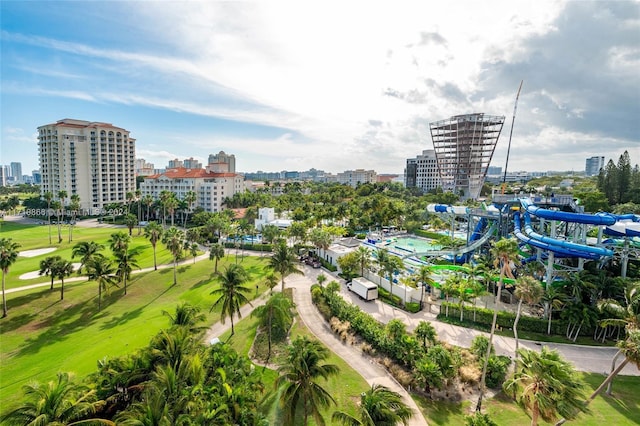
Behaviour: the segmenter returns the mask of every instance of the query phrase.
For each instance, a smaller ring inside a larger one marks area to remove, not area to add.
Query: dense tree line
[[[640,169],[637,164],[632,167],[630,157],[627,150],[619,158],[617,164],[611,159],[609,160],[604,168],[600,170],[597,183],[598,189],[605,194],[606,198],[612,207],[618,204],[631,203],[640,204]]]

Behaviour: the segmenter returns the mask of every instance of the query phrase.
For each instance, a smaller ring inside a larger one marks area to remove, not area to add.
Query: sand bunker
[[[50,278],[49,276],[41,275],[39,275],[39,271],[33,271],[20,275],[19,278],[21,280],[27,280],[36,278],[40,277],[47,278],[51,279]],[[73,263],[74,272],[75,271],[77,271],[81,264],[81,263],[77,262],[79,263]]]
[[[26,257],[35,257],[40,255],[49,253],[54,251],[58,248],[52,247],[48,248],[46,248],[30,250],[19,252],[19,256]]]

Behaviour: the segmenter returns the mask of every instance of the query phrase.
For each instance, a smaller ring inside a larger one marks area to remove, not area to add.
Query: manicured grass
[[[173,312],[178,303],[185,301],[201,308],[207,317],[206,325],[211,325],[219,319],[219,311],[208,312],[215,298],[209,293],[219,285],[213,278],[213,263],[207,260],[193,264],[189,263],[178,267],[178,284],[172,287],[173,275],[171,268],[132,276],[126,297],[120,288],[103,298],[102,312],[97,311],[97,285],[93,282],[82,282],[65,285],[65,301],[59,301],[59,291],[51,291],[47,288],[10,295],[9,316],[0,320],[1,351],[0,356],[0,405],[4,411],[21,398],[21,386],[33,380],[44,382],[53,379],[57,371],[71,371],[82,377],[94,371],[98,360],[127,354],[148,344],[150,340],[159,330],[168,326],[168,319],[162,314],[163,310]],[[252,289],[257,283],[259,294],[267,290],[261,279],[265,262],[256,257],[245,257],[242,264],[250,273],[253,281],[248,284]],[[226,257],[219,267],[234,261],[234,257]],[[253,298],[256,292],[251,292],[248,297]]]
[[[366,391],[370,387],[363,377],[338,356],[331,352],[325,363],[337,365],[340,370],[339,375],[333,376],[326,381],[320,381],[320,385],[332,395],[336,401],[336,405],[322,411],[326,424],[332,424],[330,419],[333,412],[337,410],[345,411],[355,416],[361,392]],[[231,331],[222,334],[221,339],[229,344],[241,354],[247,354],[255,337],[258,319],[253,318],[244,318],[235,325],[235,334],[228,340]],[[279,404],[279,393],[275,388],[275,381],[278,373],[265,368],[265,389],[267,393],[264,404],[264,411],[269,417],[270,424],[281,424],[282,411]],[[307,336],[313,339],[317,339],[298,318],[294,323],[291,332],[291,340],[299,336]],[[309,419],[309,425],[316,425],[315,420]],[[262,367],[258,367],[262,372]]]
[[[10,267],[5,284],[7,289],[25,286],[49,281],[51,277],[41,276],[32,279],[22,280],[18,278],[23,274],[39,270],[39,262],[49,256],[59,256],[73,262],[79,262],[78,258],[72,260],[72,249],[75,244],[84,241],[93,241],[105,245],[104,255],[112,257],[108,242],[112,233],[123,231],[128,232],[127,228],[87,228],[75,227],[73,233],[73,241],[69,243],[65,228],[63,232],[63,243],[57,244],[57,229],[52,225],[52,244],[48,245],[48,235],[47,226],[39,225],[23,225],[5,221],[2,225],[2,238],[11,238],[22,246],[18,250],[23,251],[39,248],[55,247],[56,251],[34,257],[23,257],[19,256],[17,261]],[[137,236],[137,230],[133,230],[130,248],[137,249],[141,252],[136,259],[140,268],[153,267],[153,249],[151,244],[143,235]],[[157,243],[157,264],[171,263],[172,259],[170,252],[161,243]],[[189,258],[189,253],[184,253]]]
[[[582,415],[566,424],[582,425],[580,426],[625,425],[635,425],[640,424],[640,378],[636,376],[620,376],[614,380],[613,394],[611,397],[604,395],[598,396],[589,406],[591,413]],[[468,401],[460,403],[453,403],[445,401],[431,401],[420,396],[412,395],[421,408],[430,425],[457,425],[464,424],[464,416],[469,414],[475,405]],[[495,398],[486,399],[483,403],[483,408],[497,424],[507,426],[517,426],[529,424],[531,420],[529,414],[522,409],[509,397],[500,392]],[[587,394],[592,393],[605,378],[602,374],[585,373],[581,376],[587,385]],[[547,423],[541,420],[538,424],[545,425],[555,423]]]

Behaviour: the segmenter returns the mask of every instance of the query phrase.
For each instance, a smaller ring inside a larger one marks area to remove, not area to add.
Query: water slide
[[[576,257],[588,259],[599,259],[602,257],[609,257],[613,256],[613,251],[606,248],[590,246],[544,236],[534,231],[531,225],[531,215],[550,220],[555,220],[585,224],[609,226],[616,224],[616,216],[605,213],[591,214],[575,213],[551,210],[542,208],[531,204],[529,200],[525,199],[520,200],[522,206],[525,210],[523,217],[525,225],[523,231],[521,225],[519,213],[514,214],[514,233],[518,239],[535,247],[550,251],[561,256]]]
[[[479,238],[478,238],[470,244],[456,249],[427,251],[408,254],[403,256],[403,258],[426,256],[430,257],[449,256],[455,256],[457,261],[465,261],[457,257],[474,251],[479,248],[489,240],[493,236],[496,229],[496,222],[492,222],[488,230]]]

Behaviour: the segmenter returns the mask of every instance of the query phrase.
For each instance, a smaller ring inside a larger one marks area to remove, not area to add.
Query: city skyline
[[[476,2],[378,4],[325,2],[300,5],[292,2],[243,3],[149,2],[0,2],[2,21],[2,144],[0,163],[21,162],[25,171],[38,169],[37,126],[66,118],[113,123],[128,129],[137,141],[136,156],[163,168],[171,159],[192,157],[205,164],[208,155],[222,150],[237,155],[239,172],[321,169],[333,173],[356,168],[372,169],[380,173],[402,173],[407,159],[433,148],[428,123],[461,114],[481,112],[507,117],[490,166],[504,167],[516,90],[524,79],[513,134],[508,171],[584,171],[586,158],[599,155],[615,161],[627,149],[634,161],[640,157],[640,79],[638,69],[640,2],[492,2],[492,8]]]

